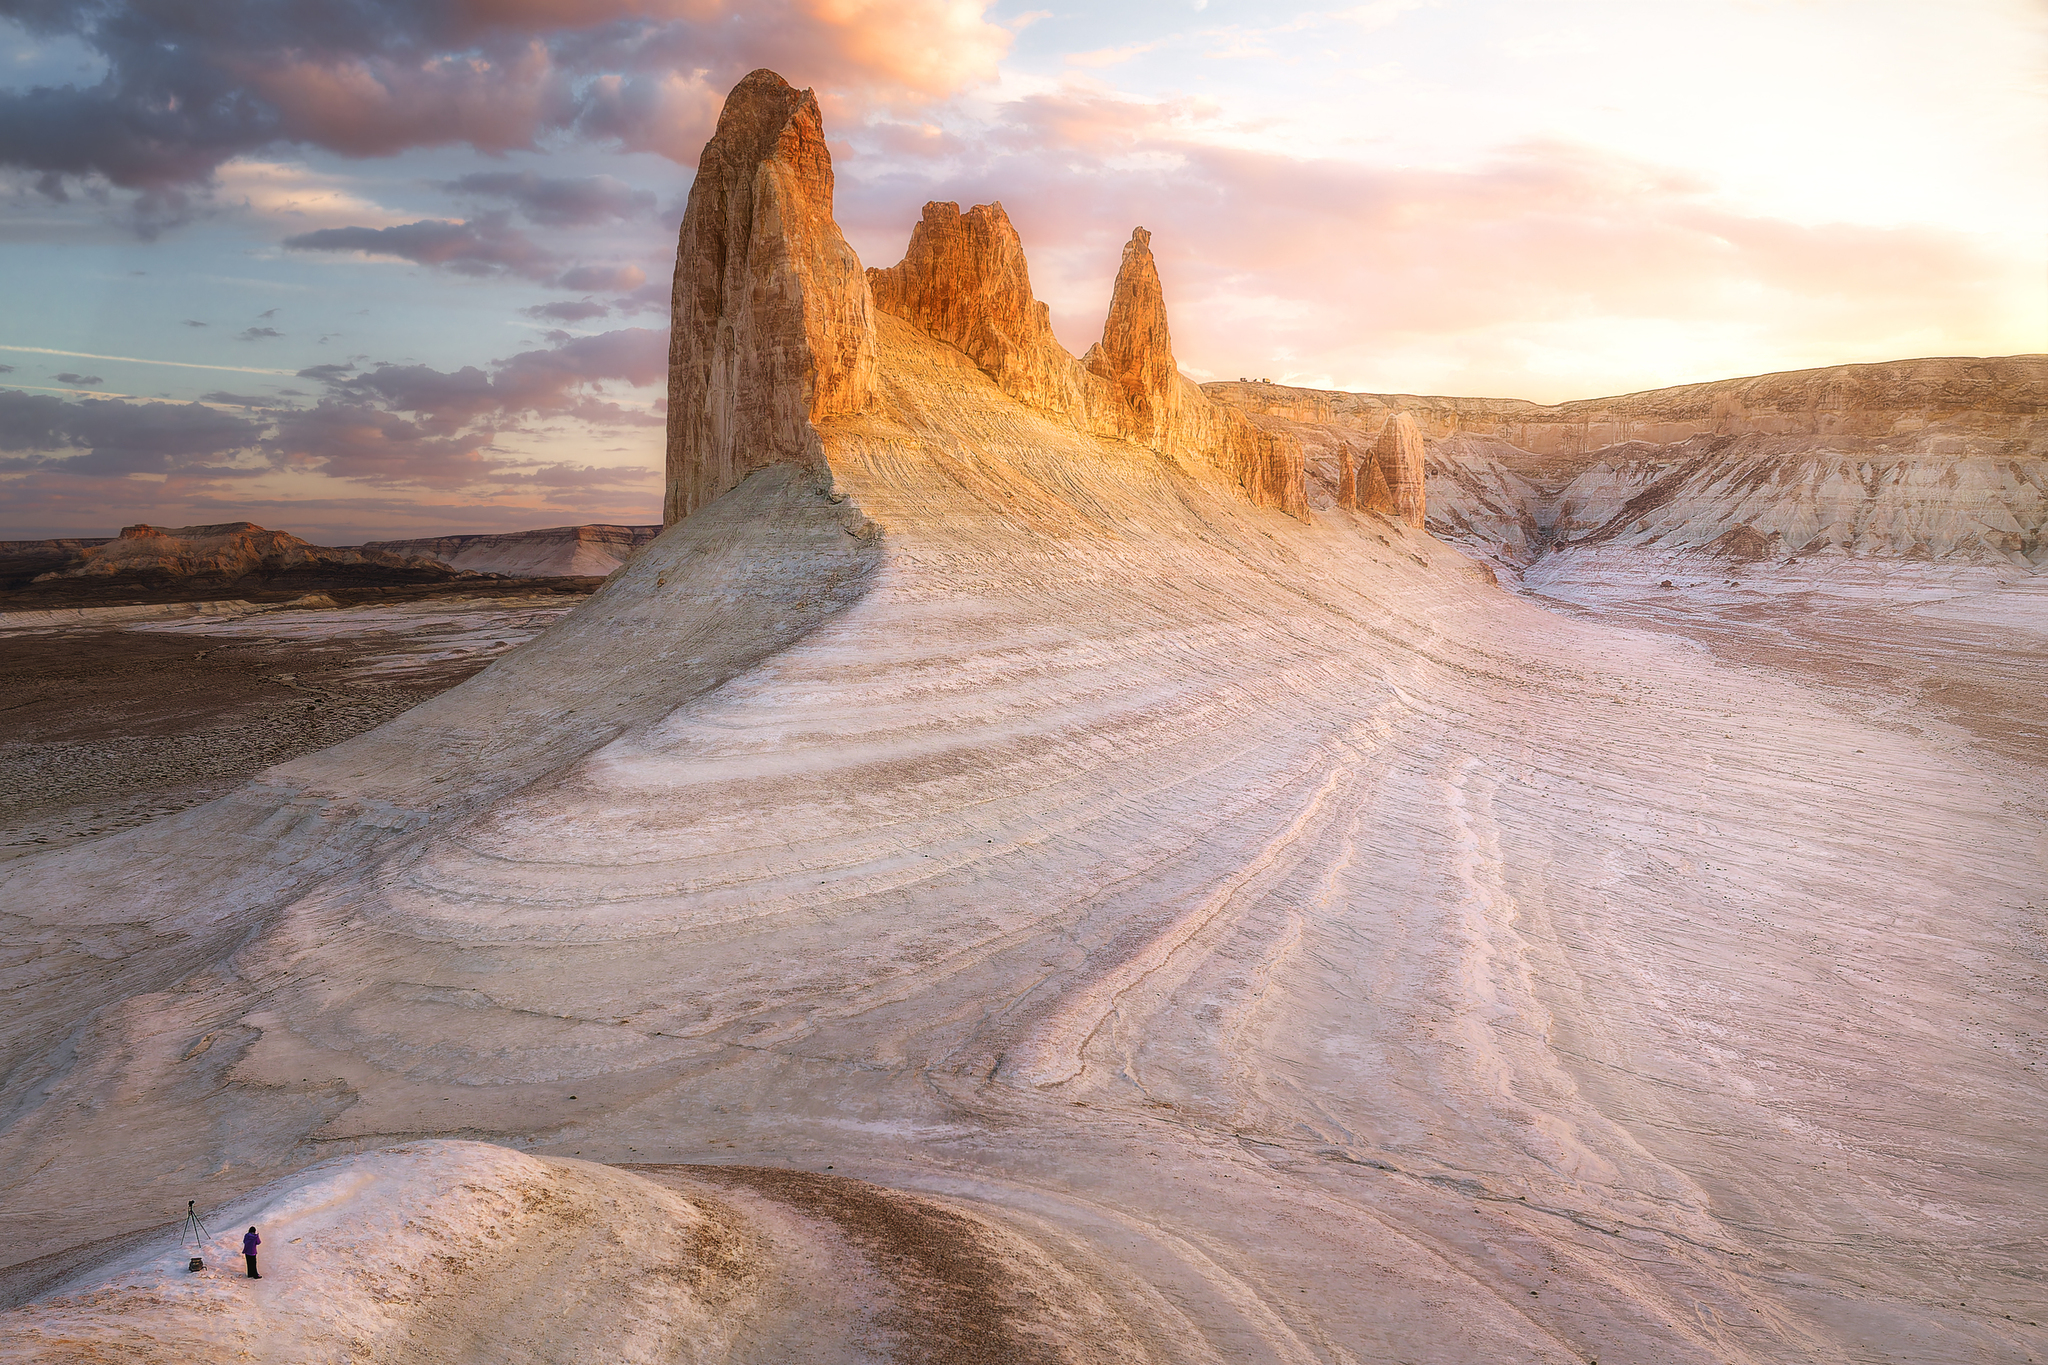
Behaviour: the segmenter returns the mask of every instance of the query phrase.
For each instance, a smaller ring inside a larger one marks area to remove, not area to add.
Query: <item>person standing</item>
[[[248,1230],[243,1239],[243,1252],[246,1261],[248,1278],[261,1278],[257,1266],[257,1249],[262,1241],[253,1225]]]

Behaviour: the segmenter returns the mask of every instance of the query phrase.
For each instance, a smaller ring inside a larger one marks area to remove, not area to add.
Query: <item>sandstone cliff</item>
[[[877,307],[911,322],[963,352],[1006,393],[1036,408],[1073,416],[1082,426],[1094,426],[1093,409],[1103,406],[1107,394],[1084,373],[1052,334],[1047,305],[1034,299],[1021,240],[1000,203],[975,206],[963,214],[955,202],[926,203],[902,261],[893,267],[868,269],[867,276]]]
[[[1307,515],[1299,442],[1259,429],[1231,408],[1213,402],[1177,370],[1161,285],[1146,228],[1137,228],[1124,249],[1101,339],[1078,362],[1053,336],[1046,306],[1033,297],[1021,240],[1000,204],[976,205],[963,214],[954,202],[929,202],[899,265],[867,271],[876,305],[960,349],[1007,394],[1031,406],[1061,416],[1091,434],[1130,441],[1194,467],[1217,471],[1243,488],[1253,502]]]
[[[507,533],[458,535],[365,543],[360,549],[428,559],[467,571],[525,577],[603,577],[615,571],[633,551],[655,538],[661,527],[590,524]]]
[[[824,462],[813,423],[829,415],[859,412],[872,396],[875,366],[867,284],[832,215],[833,175],[817,103],[810,91],[796,91],[772,71],[757,70],[734,87],[699,164],[680,231],[672,306],[665,524],[673,524],[734,486],[752,470],[781,463],[818,467]]]

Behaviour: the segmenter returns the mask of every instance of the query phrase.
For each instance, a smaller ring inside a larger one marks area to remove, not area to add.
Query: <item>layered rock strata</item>
[[[2048,356],[1929,359],[1776,374],[1545,407],[1520,401],[1312,391],[1265,384],[1212,384],[1204,390],[1266,428],[1302,440],[1318,479],[1341,502],[1340,448],[1366,435],[1381,446],[1399,418],[1411,419],[1423,438],[1427,526],[1435,534],[1519,569],[1558,552],[1581,559],[1690,557],[1739,564],[1867,557],[2024,568],[2048,561]],[[1360,471],[1358,498],[1370,504],[1372,472]]]
[[[759,69],[735,87],[702,154],[680,231],[672,305],[665,524],[673,524],[722,494],[753,470],[780,463],[822,469],[823,457],[814,423],[828,416],[859,412],[873,397],[875,362],[868,289],[858,260],[832,217],[833,175],[815,96],[794,89],[773,72]]]

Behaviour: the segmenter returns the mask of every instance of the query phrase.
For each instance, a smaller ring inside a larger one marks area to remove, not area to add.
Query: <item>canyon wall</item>
[[[1210,396],[1244,410],[1256,424],[1303,441],[1315,486],[1342,500],[1342,449],[1383,439],[1397,419],[1412,421],[1423,438],[1431,533],[1519,569],[1556,552],[1627,551],[1753,564],[1823,555],[2020,566],[2043,563],[2048,506],[2048,356],[1924,359],[1766,375],[1548,406],[1521,401],[1333,392],[1245,382],[1204,386]],[[1359,471],[1357,496],[1365,501],[1371,471]]]

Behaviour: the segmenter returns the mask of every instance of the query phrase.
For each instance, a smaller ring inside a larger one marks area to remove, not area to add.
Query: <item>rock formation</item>
[[[31,1302],[0,1324],[0,1352],[54,1327],[139,1358],[241,1353],[234,1325],[291,1325],[330,1300],[334,1357],[351,1353],[358,1310],[395,1360],[608,1362],[633,1356],[613,1320],[697,1362],[1047,1361],[1247,1365],[1320,1361],[1745,1364],[2037,1359],[2048,1095],[2040,1079],[2040,754],[1996,755],[1860,674],[1815,689],[1793,675],[1486,587],[1455,551],[1394,518],[1274,514],[1217,465],[1218,408],[1174,401],[1142,239],[1091,381],[1163,452],[1013,397],[958,344],[875,309],[871,400],[856,413],[813,408],[834,336],[808,330],[795,269],[700,300],[685,387],[803,439],[706,503],[757,451],[692,437],[677,522],[550,631],[379,729],[264,772],[230,795],[129,831],[0,866],[8,949],[0,958],[0,1242]],[[221,1212],[328,1203],[255,1315],[180,1269],[165,1220],[194,1196]],[[691,238],[786,262],[814,257],[821,220],[770,213],[803,114],[782,124],[753,174],[715,157],[706,183],[753,186],[751,227]],[[2031,627],[1954,638],[2037,691]],[[347,1217],[349,1198],[382,1185],[451,1235]],[[1317,457],[1378,435],[1373,422],[1302,428]],[[770,313],[792,323],[779,370],[745,358]],[[500,1150],[385,1164],[420,1140],[460,1136]],[[734,108],[810,107],[751,76]],[[673,1185],[667,1201],[577,1158]]]
[[[1698,436],[1798,436],[1895,441],[1925,434],[1945,441],[1951,454],[1967,442],[2040,452],[2048,430],[2042,392],[2048,385],[2048,356],[1938,358],[1846,365],[1701,383],[1545,406],[1523,400],[1309,390],[1271,384],[1220,382],[1202,386],[1210,397],[1244,411],[1292,422],[1376,430],[1393,410],[1411,413],[1428,441],[1459,435],[1498,439],[1532,455],[1571,457],[1634,441],[1664,446]]]
[[[603,577],[615,571],[632,552],[655,538],[661,527],[590,524],[506,533],[471,534],[365,543],[360,549],[434,560],[457,569],[521,577]]]
[[[245,521],[171,528],[139,524],[124,528],[116,539],[63,542],[15,542],[0,554],[0,569],[27,565],[37,569],[25,584],[16,580],[5,596],[10,609],[113,604],[135,601],[175,601],[243,594],[275,596],[343,589],[416,587],[480,581],[479,575],[434,560],[367,547],[339,548],[313,545],[296,536]]]
[[[911,322],[963,352],[1006,393],[1036,408],[1072,416],[1080,425],[1093,426],[1089,387],[1074,361],[1053,335],[1047,305],[1034,299],[1021,241],[1000,203],[975,206],[963,214],[955,202],[926,203],[902,261],[893,267],[868,269],[867,276],[877,307]]]
[[[814,424],[825,417],[859,412],[872,397],[875,363],[868,290],[859,262],[832,217],[833,177],[818,104],[810,91],[796,91],[772,71],[756,70],[735,87],[702,154],[680,231],[672,305],[665,524],[673,524],[729,489],[752,470],[780,463],[820,469],[823,459]]]
[[[1418,425],[1409,413],[1400,411],[1383,424],[1372,449],[1371,492],[1360,501],[1364,510],[1389,514],[1418,529],[1425,524],[1425,447]]]
[[[1339,448],[1365,431],[1385,441],[1399,419],[1412,418],[1424,438],[1427,525],[1433,533],[1519,571],[1548,558],[1547,574],[1570,573],[1566,560],[1617,565],[1625,554],[1654,582],[1690,560],[1759,564],[1873,557],[1938,563],[2029,566],[2048,561],[2048,356],[2018,356],[1855,365],[1721,381],[1547,407],[1515,400],[1342,393],[1240,383],[1205,386],[1211,397],[1242,409],[1260,426],[1300,440],[1337,501],[1342,498]],[[1360,504],[1374,506],[1373,471],[1358,475]],[[1384,500],[1400,500],[1391,477]]]
[[[1052,334],[1047,307],[1032,296],[1022,243],[1000,204],[976,206],[963,214],[955,203],[928,203],[901,263],[867,272],[877,306],[960,349],[1007,394],[1029,405],[1062,416],[1083,431],[1133,442],[1194,467],[1217,471],[1240,486],[1255,503],[1306,516],[1300,448],[1293,440],[1261,431],[1233,410],[1212,402],[1178,371],[1149,232],[1140,226],[1124,249],[1101,339],[1077,362]]]
[[[1337,450],[1338,487],[1336,496],[1338,506],[1351,510],[1360,510],[1360,503],[1358,493],[1357,460],[1349,443],[1339,443]]]

